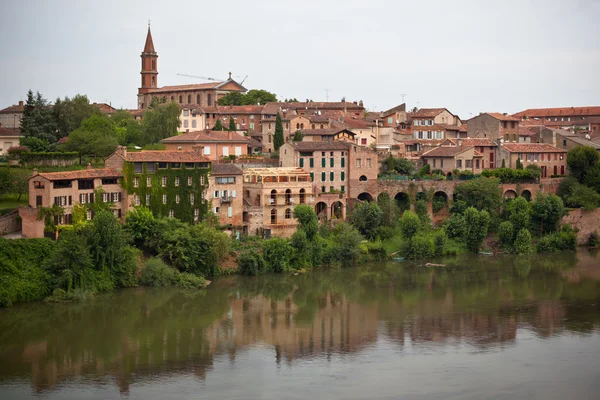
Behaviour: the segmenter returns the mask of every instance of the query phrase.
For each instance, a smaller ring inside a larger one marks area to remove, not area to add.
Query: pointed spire
[[[150,20],[148,23],[148,30],[145,44],[144,49],[144,53],[155,53],[155,51],[153,43],[152,36],[150,28]]]

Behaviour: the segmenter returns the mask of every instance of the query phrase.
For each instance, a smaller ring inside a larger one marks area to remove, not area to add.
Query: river
[[[484,399],[593,399],[600,394],[600,252],[582,251],[549,256],[512,257],[464,256],[442,261],[448,266],[429,268],[419,263],[391,262],[295,275],[273,275],[253,278],[234,276],[217,279],[204,291],[136,288],[101,295],[81,304],[30,303],[0,310],[0,399],[100,399],[111,398],[150,399]]]

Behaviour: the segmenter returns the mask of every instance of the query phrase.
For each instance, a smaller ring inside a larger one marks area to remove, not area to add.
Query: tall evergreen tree
[[[233,118],[234,117],[230,117],[229,122],[229,131],[236,131],[237,129],[236,124]]]
[[[212,130],[217,131],[223,131],[225,130],[222,124],[220,119],[217,119],[217,121],[215,125]]]
[[[275,151],[278,151],[279,149],[284,143],[283,126],[281,117],[279,113],[277,113],[276,118],[275,130],[274,137],[274,143]]]
[[[38,91],[34,97],[33,91],[29,90],[23,116],[21,123],[21,131],[25,137],[33,137],[44,140],[49,143],[55,143],[58,139],[56,132],[56,123],[49,104]]]

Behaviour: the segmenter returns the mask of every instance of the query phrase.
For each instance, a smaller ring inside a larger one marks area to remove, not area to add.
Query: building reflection
[[[598,287],[600,264],[591,256],[570,269],[558,269],[536,264],[524,266],[522,261],[513,268],[491,268],[485,273],[468,271],[468,280],[459,271],[403,268],[401,275],[395,265],[389,271],[362,269],[301,278],[280,284],[277,276],[260,279],[234,278],[221,280],[205,294],[190,294],[174,290],[152,290],[124,291],[111,297],[79,305],[49,305],[1,311],[0,320],[0,383],[8,383],[16,377],[30,379],[36,391],[52,390],[63,382],[79,379],[98,384],[117,384],[121,392],[127,393],[132,385],[178,376],[192,376],[201,380],[207,379],[215,364],[225,359],[234,364],[240,352],[257,346],[273,355],[273,362],[291,364],[300,359],[320,358],[330,359],[334,356],[350,356],[376,345],[379,340],[386,340],[401,349],[409,340],[413,346],[464,343],[483,349],[514,345],[519,329],[527,329],[544,339],[566,330],[586,333],[598,329],[600,317],[595,306],[600,295]],[[347,278],[347,283],[340,279],[341,274]]]

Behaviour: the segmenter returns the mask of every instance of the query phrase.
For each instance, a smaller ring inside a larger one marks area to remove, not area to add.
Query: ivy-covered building
[[[170,150],[128,152],[126,147],[119,147],[116,152],[105,159],[105,167],[114,169],[122,172],[121,184],[127,195],[129,207],[144,206],[149,208],[155,216],[163,216],[174,217],[186,222],[202,221],[209,210],[209,205],[205,198],[209,183],[208,180],[211,169],[211,162],[197,150]]]

